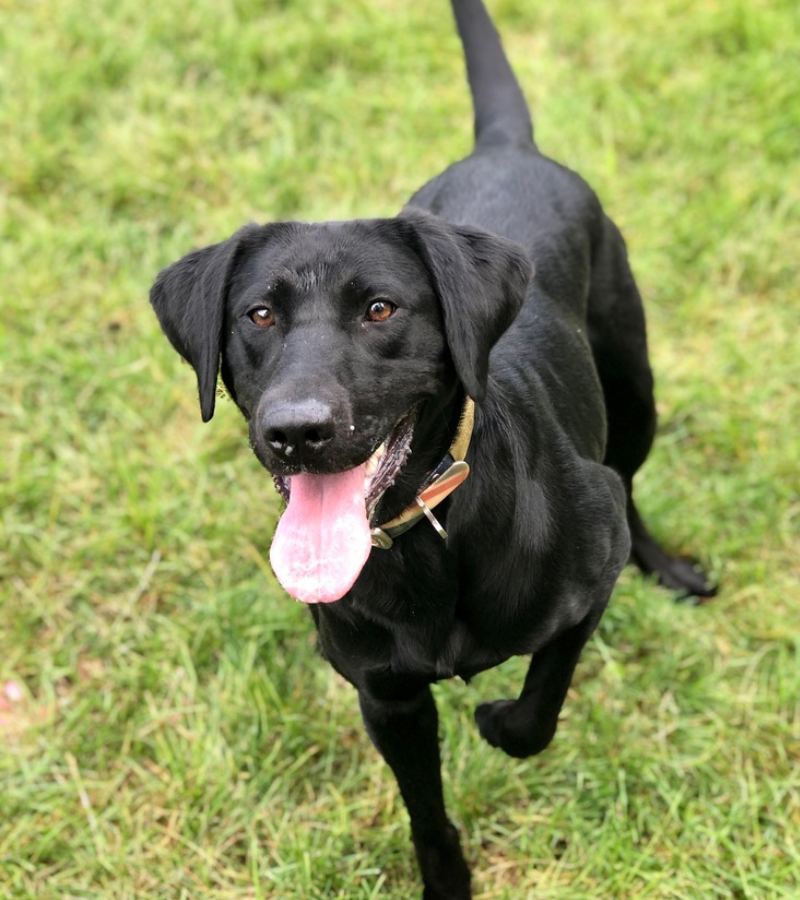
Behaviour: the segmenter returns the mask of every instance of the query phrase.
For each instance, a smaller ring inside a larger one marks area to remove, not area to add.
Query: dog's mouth
[[[352,471],[364,467],[364,495],[368,518],[372,518],[376,507],[383,495],[393,484],[409,455],[416,413],[412,412],[405,415],[392,430],[388,437],[381,443],[362,466],[357,466]],[[277,489],[287,504],[290,502],[292,480],[299,478],[321,478],[330,477],[313,473],[300,473],[293,476],[273,475],[273,480]]]
[[[413,411],[401,419],[388,436],[363,463],[345,471],[324,475],[303,472],[288,476],[273,476],[277,488],[288,504],[278,524],[270,552],[270,559],[277,578],[290,595],[306,603],[331,602],[339,599],[351,589],[371,552],[370,521],[382,496],[394,483],[409,456],[415,416]]]

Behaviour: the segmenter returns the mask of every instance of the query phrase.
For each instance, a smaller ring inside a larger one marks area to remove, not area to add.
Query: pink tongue
[[[364,465],[333,475],[300,474],[291,477],[289,505],[279,521],[270,551],[270,560],[276,576],[286,591],[296,599],[306,603],[330,602],[340,599],[353,586],[371,551],[371,536],[366,514],[364,491]]]

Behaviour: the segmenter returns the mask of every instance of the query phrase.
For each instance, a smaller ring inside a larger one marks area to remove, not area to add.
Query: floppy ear
[[[487,384],[489,357],[492,347],[509,326],[521,308],[533,267],[522,247],[508,240],[469,226],[456,225],[419,210],[405,210],[397,221],[406,224],[413,232],[412,244],[428,269],[442,308],[446,336],[457,373],[468,395],[477,401],[483,400]]]
[[[232,272],[245,238],[260,231],[259,226],[249,225],[241,229],[226,241],[192,252],[160,272],[150,292],[150,300],[163,330],[178,353],[192,365],[196,373],[203,421],[208,422],[212,418],[214,410],[226,297]]]

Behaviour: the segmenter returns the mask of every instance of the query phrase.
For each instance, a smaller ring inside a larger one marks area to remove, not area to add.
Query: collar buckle
[[[380,549],[389,550],[393,545],[393,539],[380,527],[373,527],[371,530],[371,538],[372,546]]]
[[[456,436],[447,454],[431,475],[431,479],[412,504],[398,516],[386,523],[371,529],[372,546],[387,550],[393,547],[393,540],[426,516],[442,539],[448,538],[446,532],[431,511],[437,505],[449,496],[468,476],[471,467],[464,461],[469,446],[474,425],[474,402],[467,397]]]

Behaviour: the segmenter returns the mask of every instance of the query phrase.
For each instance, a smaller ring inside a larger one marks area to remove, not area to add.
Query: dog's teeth
[[[365,473],[367,477],[372,477],[376,472],[382,457],[386,449],[386,444],[382,443],[376,450],[368,460],[365,466]]]

